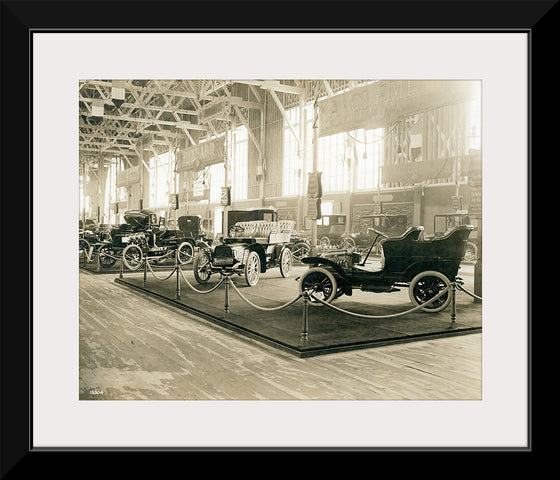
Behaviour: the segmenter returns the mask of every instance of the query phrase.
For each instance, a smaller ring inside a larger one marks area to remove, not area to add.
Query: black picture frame
[[[28,228],[27,234],[3,227],[2,283],[1,360],[1,477],[18,478],[31,473],[34,468],[53,468],[62,453],[141,452],[235,452],[285,451],[308,452],[350,451],[383,452],[384,448],[354,449],[288,448],[284,449],[248,448],[217,449],[103,448],[54,448],[34,449],[32,439],[32,318],[39,305],[33,305],[33,237],[40,233],[33,230],[33,195],[32,142],[32,82],[33,34],[40,31],[64,32],[99,32],[140,33],[198,31],[219,32],[323,32],[335,34],[342,32],[492,32],[498,34],[508,32],[527,32],[529,39],[529,140],[529,239],[529,286],[532,279],[531,229],[532,207],[532,159],[534,146],[546,144],[552,133],[552,126],[533,113],[538,104],[554,110],[556,97],[547,94],[542,77],[551,65],[549,56],[554,50],[558,7],[556,1],[414,1],[394,0],[390,2],[239,2],[113,1],[18,1],[1,1],[2,110],[2,140],[1,145],[3,218],[12,218],[16,206],[22,224]],[[534,453],[532,418],[533,405],[531,388],[528,400],[529,424],[528,448],[504,450]],[[529,287],[529,379],[532,379],[532,291]],[[127,463],[115,470],[142,473],[142,463]],[[504,449],[491,447],[465,450],[496,452]],[[248,12],[261,14],[257,23]],[[24,185],[29,189],[26,197],[21,190]],[[419,451],[449,451],[437,448]],[[216,7],[220,14],[208,12]]]

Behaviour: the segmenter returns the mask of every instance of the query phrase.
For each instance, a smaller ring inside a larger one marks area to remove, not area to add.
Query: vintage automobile
[[[434,231],[433,236],[424,235],[425,239],[441,237],[449,231],[457,226],[464,225],[470,225],[471,221],[469,215],[466,213],[457,212],[453,213],[434,214]],[[478,258],[478,248],[476,244],[476,226],[474,231],[467,242],[464,258],[464,260],[474,263]]]
[[[239,222],[259,221],[276,222],[278,221],[278,214],[276,209],[272,207],[266,207],[262,208],[233,209],[228,211],[228,225],[234,225]]]
[[[408,287],[410,300],[414,305],[419,306],[437,295],[455,280],[465,251],[467,239],[474,227],[470,225],[457,226],[444,235],[430,240],[418,239],[423,230],[422,226],[409,227],[401,236],[390,238],[378,231],[369,250],[365,256],[352,252],[304,258],[303,262],[311,266],[299,279],[300,292],[310,293],[310,300],[316,302],[315,297],[327,303],[342,295],[352,295],[353,288],[369,292],[391,292],[398,291],[400,287]],[[422,310],[430,312],[438,312],[446,308],[451,300],[451,295],[447,292]],[[380,267],[373,262],[367,263],[373,245],[381,240],[383,254]]]
[[[288,277],[291,273],[293,261],[292,253],[288,245],[295,222],[290,220],[273,222],[262,220],[238,222],[230,228],[229,236],[223,239],[223,243],[214,247],[209,246],[203,242],[199,242],[200,251],[196,254],[193,266],[193,272],[197,282],[203,284],[208,282],[212,274],[229,275],[235,274],[244,275],[247,285],[254,286],[258,283],[261,274],[273,267],[279,267],[282,277]]]
[[[380,232],[390,237],[397,237],[402,235],[408,227],[408,219],[406,214],[378,213],[377,214],[363,215],[358,218],[357,225],[358,232],[350,234],[345,237],[347,245],[355,249],[360,249],[369,248],[377,234],[374,232]],[[375,246],[371,253],[376,254],[380,254],[380,241]]]
[[[346,228],[347,220],[347,215],[343,214],[337,214],[333,215],[323,215],[317,222],[317,235],[319,247],[320,247],[324,250],[332,247],[337,248],[350,248],[352,245],[347,242]]]
[[[99,256],[99,263],[102,268],[108,268],[115,264],[118,258],[122,255],[123,263],[131,270],[137,270],[142,264],[145,258],[152,258],[157,262],[163,262],[175,256],[180,264],[186,264],[193,260],[194,254],[194,244],[179,230],[170,230],[165,227],[154,212],[147,210],[132,210],[124,213],[125,224],[119,226],[111,235],[111,240],[98,243],[94,246]]]
[[[273,207],[264,207],[260,208],[236,209],[228,211],[228,225],[233,225],[238,222],[259,221],[278,222],[278,211]],[[294,261],[299,262],[304,257],[309,255],[311,249],[311,245],[308,237],[302,232],[293,231],[288,246],[292,250],[292,254]]]
[[[194,254],[194,248],[199,241],[203,241],[207,243],[212,243],[212,239],[203,227],[203,218],[199,215],[186,215],[184,216],[180,216],[177,221],[179,229],[184,235],[187,241],[191,243],[193,247],[193,256]]]
[[[309,256],[311,249],[311,243],[307,236],[302,232],[296,232],[294,231],[291,236],[290,241],[288,245],[292,253],[295,262],[301,262],[302,258]]]

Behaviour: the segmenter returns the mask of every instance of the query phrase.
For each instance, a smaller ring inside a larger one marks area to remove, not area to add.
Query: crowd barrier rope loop
[[[482,299],[465,289],[460,278],[453,282],[428,301],[402,312],[384,315],[369,315],[350,311],[336,306],[317,297],[308,291],[304,291],[285,303],[274,307],[266,307],[258,305],[248,299],[239,289],[227,274],[223,274],[218,283],[206,290],[201,290],[193,286],[186,276],[176,258],[174,267],[167,277],[158,277],[151,267],[148,257],[144,258],[144,287],[146,286],[148,269],[158,281],[167,281],[173,274],[177,273],[177,281],[176,298],[180,298],[180,276],[191,290],[200,294],[210,294],[225,284],[225,294],[224,309],[227,314],[230,310],[229,297],[230,285],[243,301],[255,309],[271,312],[278,311],[293,305],[301,299],[303,300],[303,315],[300,342],[302,346],[309,341],[309,304],[312,300],[321,304],[328,308],[346,315],[367,319],[383,319],[403,316],[425,308],[447,293],[451,292],[450,313],[451,321],[449,328],[455,327],[456,313],[456,290],[462,291],[477,299]],[[120,278],[123,278],[123,268],[121,263]]]
[[[447,287],[444,289],[435,296],[426,302],[411,309],[398,313],[378,316],[374,315],[367,315],[349,311],[328,303],[312,294],[309,295],[312,299],[317,301],[331,309],[338,311],[345,314],[361,318],[372,319],[377,319],[392,318],[402,316],[424,308],[429,305],[449,291],[451,287]]]
[[[479,296],[469,291],[463,287],[462,283],[457,282],[457,288],[465,293],[478,300],[482,300],[482,297]]]
[[[233,281],[231,284],[236,292],[240,297],[243,300],[248,304],[257,309],[264,311],[275,311],[280,310],[289,306],[293,304],[301,298],[303,294],[298,295],[291,300],[281,305],[274,307],[265,307],[259,306],[255,304],[246,298],[240,291]]]

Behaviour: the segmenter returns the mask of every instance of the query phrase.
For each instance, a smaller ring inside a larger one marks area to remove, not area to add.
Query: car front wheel
[[[260,258],[257,252],[251,251],[248,256],[244,267],[244,271],[246,282],[250,287],[254,286],[258,283],[260,276],[261,265]]]
[[[134,244],[130,244],[123,250],[123,261],[127,268],[134,271],[139,269],[142,264],[143,260],[143,254],[141,249],[138,245]]]
[[[210,258],[207,252],[202,251],[197,254],[194,259],[193,268],[193,273],[196,281],[201,284],[205,284],[209,281],[211,274],[211,265]]]
[[[318,300],[314,299],[313,296],[327,303],[331,302],[337,295],[337,282],[331,272],[321,267],[312,267],[300,278],[300,292],[307,292],[310,296],[310,301],[314,303],[318,303]]]
[[[284,247],[280,255],[280,260],[279,264],[280,270],[282,277],[286,278],[290,275],[292,268],[293,261],[292,252],[288,247]]]

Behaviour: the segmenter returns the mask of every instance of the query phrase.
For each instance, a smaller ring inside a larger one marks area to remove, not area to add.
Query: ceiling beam
[[[300,87],[282,84],[277,80],[236,80],[236,83],[240,83],[250,85],[258,86],[263,89],[273,91],[287,93],[297,95],[301,95],[305,93],[304,89]]]
[[[274,101],[282,114],[282,115],[287,124],[299,145],[301,143],[300,140],[299,136],[290,120],[288,115],[284,108],[275,91],[271,90],[269,92]]]
[[[141,109],[152,111],[160,111],[180,114],[189,115],[198,115],[198,110],[187,110],[162,106],[150,105],[139,103],[129,103],[125,102],[118,108]],[[87,104],[92,103],[94,99],[81,96],[80,95],[79,100]],[[103,101],[107,104],[114,105],[111,99],[106,99]]]

